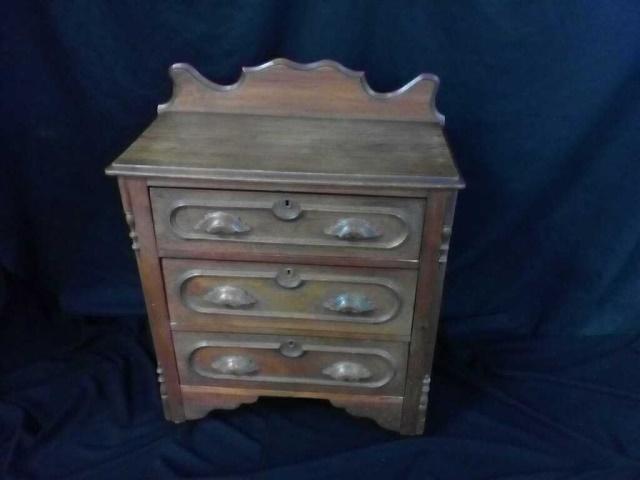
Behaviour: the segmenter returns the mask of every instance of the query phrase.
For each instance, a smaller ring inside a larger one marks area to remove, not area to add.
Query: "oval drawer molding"
[[[401,343],[366,341],[299,336],[291,337],[268,335],[218,334],[186,332],[176,332],[175,337],[176,351],[182,382],[191,385],[250,386],[254,388],[296,388],[322,391],[347,390],[378,390],[385,394],[397,394],[402,383],[406,364],[406,344]]]
[[[415,293],[416,271],[410,270],[328,267],[321,266],[265,264],[246,262],[213,262],[189,260],[165,259],[163,265],[172,326],[177,329],[218,330],[222,327],[263,327],[265,332],[277,328],[353,331],[369,329],[375,333],[409,334]]]
[[[153,187],[150,192],[158,245],[163,256],[194,256],[202,258],[214,258],[223,255],[252,255],[256,258],[261,254],[307,255],[324,257],[339,256],[353,258],[369,258],[372,262],[381,261],[416,262],[419,255],[420,237],[424,212],[424,201],[420,199],[300,194],[186,189]]]

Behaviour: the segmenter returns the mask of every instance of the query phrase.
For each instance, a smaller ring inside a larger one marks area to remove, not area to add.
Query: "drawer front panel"
[[[402,343],[346,340],[299,336],[250,335],[175,332],[174,337],[178,367],[182,385],[209,385],[251,388],[274,388],[293,390],[383,394],[388,395],[402,395],[408,346]]]
[[[352,332],[409,337],[411,328],[417,272],[411,269],[387,269],[332,267],[241,262],[220,262],[191,260],[163,259],[163,265],[170,315],[174,329],[191,330],[230,331],[236,330],[269,332],[274,329]]]
[[[158,245],[164,256],[185,256],[211,258],[226,258],[230,255],[246,253],[349,257],[370,257],[374,260],[380,259],[417,262],[419,252],[424,205],[424,200],[380,197],[360,197],[279,193],[163,188],[151,188],[151,198]]]

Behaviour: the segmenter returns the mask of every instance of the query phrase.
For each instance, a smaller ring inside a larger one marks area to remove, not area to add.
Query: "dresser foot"
[[[402,411],[402,407],[403,403],[401,398],[391,398],[380,401],[376,400],[340,397],[328,399],[333,406],[343,409],[353,416],[368,418],[374,420],[377,424],[385,429],[402,433],[401,429]]]
[[[253,403],[257,401],[259,397],[251,395],[233,394],[221,394],[217,393],[207,397],[206,402],[199,402],[196,400],[184,399],[184,415],[187,420],[193,420],[202,418],[212,411],[217,410],[230,410],[235,409],[244,404]]]

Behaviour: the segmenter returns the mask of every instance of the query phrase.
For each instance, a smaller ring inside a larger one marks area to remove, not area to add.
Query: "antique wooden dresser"
[[[158,118],[106,171],[118,177],[122,201],[139,267],[158,364],[158,379],[166,418],[177,421],[202,417],[212,410],[233,408],[266,395],[325,399],[355,415],[372,418],[384,427],[409,435],[423,432],[441,293],[457,192],[463,186],[442,133],[443,120],[433,102],[439,80],[431,75],[421,75],[396,92],[376,93],[368,85],[363,74],[329,61],[303,65],[280,59],[245,70],[236,85],[219,85],[207,80],[187,64],[175,64],[170,71],[174,84],[173,98],[158,107]]]

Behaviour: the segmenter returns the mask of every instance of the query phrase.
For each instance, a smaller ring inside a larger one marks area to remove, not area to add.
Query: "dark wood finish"
[[[382,94],[371,91],[362,74],[327,61],[304,65],[277,59],[259,67],[245,69],[236,85],[222,86],[206,80],[188,65],[173,66],[174,92],[172,99],[159,107],[159,117],[129,149],[107,169],[107,174],[118,175],[132,246],[136,252],[158,363],[158,376],[166,418],[176,421],[200,418],[212,410],[236,408],[266,395],[324,399],[354,415],[371,418],[386,428],[410,435],[423,433],[442,289],[457,190],[463,186],[442,133],[443,118],[434,107],[437,78],[424,74],[394,93]]]
[[[264,389],[245,389],[203,386],[196,386],[182,385],[182,391],[187,419],[197,419],[203,417],[213,410],[222,409],[234,409],[244,404],[256,402],[260,397],[284,397],[318,399],[327,400],[334,406],[345,409],[350,414],[359,417],[366,417],[373,420],[381,426],[390,430],[399,431],[401,422],[403,398],[395,396],[361,395],[305,391],[296,391]]]
[[[193,332],[174,332],[176,355],[182,385],[218,386],[234,388],[279,389],[290,391],[303,391],[385,395],[400,396],[404,387],[407,343],[343,339],[302,336],[261,335]]]
[[[226,410],[235,409],[244,404],[253,403],[257,401],[260,396],[259,394],[251,395],[235,390],[229,393],[215,389],[208,390],[202,387],[182,386],[182,391],[184,402],[184,411],[186,420],[194,420],[202,418],[213,410]]]
[[[385,337],[389,339],[408,339],[411,329],[417,272],[413,270],[362,268],[342,268],[270,263],[232,262],[214,262],[199,260],[164,259],[163,269],[173,330],[193,331],[269,333],[279,331],[350,337],[359,332],[362,337]],[[245,305],[214,304],[209,297],[213,291],[229,285],[250,296],[251,302]],[[326,305],[330,300],[351,294],[371,301],[371,311],[350,311],[347,304],[342,312],[332,310]],[[284,273],[285,277],[298,279],[300,283],[282,284],[277,281]]]
[[[284,183],[298,183],[313,186],[327,185],[357,188],[365,185],[377,187],[382,196],[385,189],[445,187],[454,188],[461,184],[441,130],[437,125],[414,122],[312,119],[291,118],[255,115],[183,113],[170,112],[161,115],[122,155],[108,170],[110,174],[199,179],[259,183],[276,190]]]
[[[380,195],[380,187],[364,183],[347,185],[314,183],[313,178],[305,182],[279,182],[275,179],[269,182],[247,181],[238,179],[234,180],[228,180],[204,179],[184,177],[169,178],[139,175],[131,175],[145,178],[149,186],[156,187],[165,187],[207,189],[249,191],[285,191],[293,193],[315,193],[360,196],[358,195],[371,196]],[[390,187],[385,187],[384,196],[390,197],[413,198],[425,198],[431,191],[444,190],[450,190],[451,186],[433,184],[427,188],[416,185],[409,185]],[[109,170],[109,175],[114,174]]]
[[[400,121],[428,122],[443,124],[444,118],[435,108],[435,96],[439,82],[435,75],[421,74],[398,90],[388,93],[379,93],[372,90],[367,83],[363,72],[353,71],[335,62],[326,60],[308,64],[301,64],[285,59],[276,59],[262,65],[243,68],[241,77],[236,84],[220,85],[206,79],[190,66],[185,64],[176,64],[171,67],[170,74],[174,83],[174,91],[170,102],[158,106],[159,113],[175,111],[182,112],[207,112],[253,114],[340,119],[386,119]]]
[[[280,252],[268,253],[260,253],[250,250],[233,250],[229,252],[222,250],[208,251],[203,247],[196,251],[181,248],[175,249],[166,247],[157,250],[162,257],[169,258],[202,259],[221,260],[239,260],[255,262],[289,263],[293,265],[307,265],[353,267],[397,268],[406,269],[418,269],[419,260],[374,259],[370,257],[348,256],[348,252],[334,256],[306,254],[302,253],[294,255],[287,254],[284,247]],[[198,254],[199,250],[204,253]]]
[[[419,270],[408,364],[401,432],[405,434],[422,434],[424,427],[430,381],[430,375],[436,339],[443,280],[454,205],[455,205],[456,192],[439,192],[431,195],[428,201],[425,216],[420,269]]]
[[[155,239],[147,186],[144,181],[136,179],[120,179],[119,184],[125,216],[130,229],[130,236],[132,240],[132,247],[135,252],[145,299],[150,327],[158,364],[158,379],[165,416],[174,421],[184,420],[181,395],[170,326],[160,261],[156,251]]]
[[[380,261],[392,261],[409,266],[417,263],[420,245],[424,200],[377,197],[336,196],[257,192],[243,192],[165,188],[151,188],[151,197],[158,247],[162,256],[246,260],[248,255],[285,255],[295,262],[297,256],[310,257],[343,257],[353,259],[366,259],[365,264],[374,266]],[[354,234],[360,233],[365,238],[341,238],[327,231],[338,223],[360,221],[353,229]],[[274,214],[274,205],[286,203],[299,209],[295,218],[281,219]],[[371,238],[366,238],[367,232],[359,233],[363,224],[373,229]],[[206,228],[214,219],[218,228],[210,233]],[[242,231],[233,231],[233,221]],[[222,221],[230,222],[230,226],[223,228]],[[212,218],[212,214],[225,216]]]

